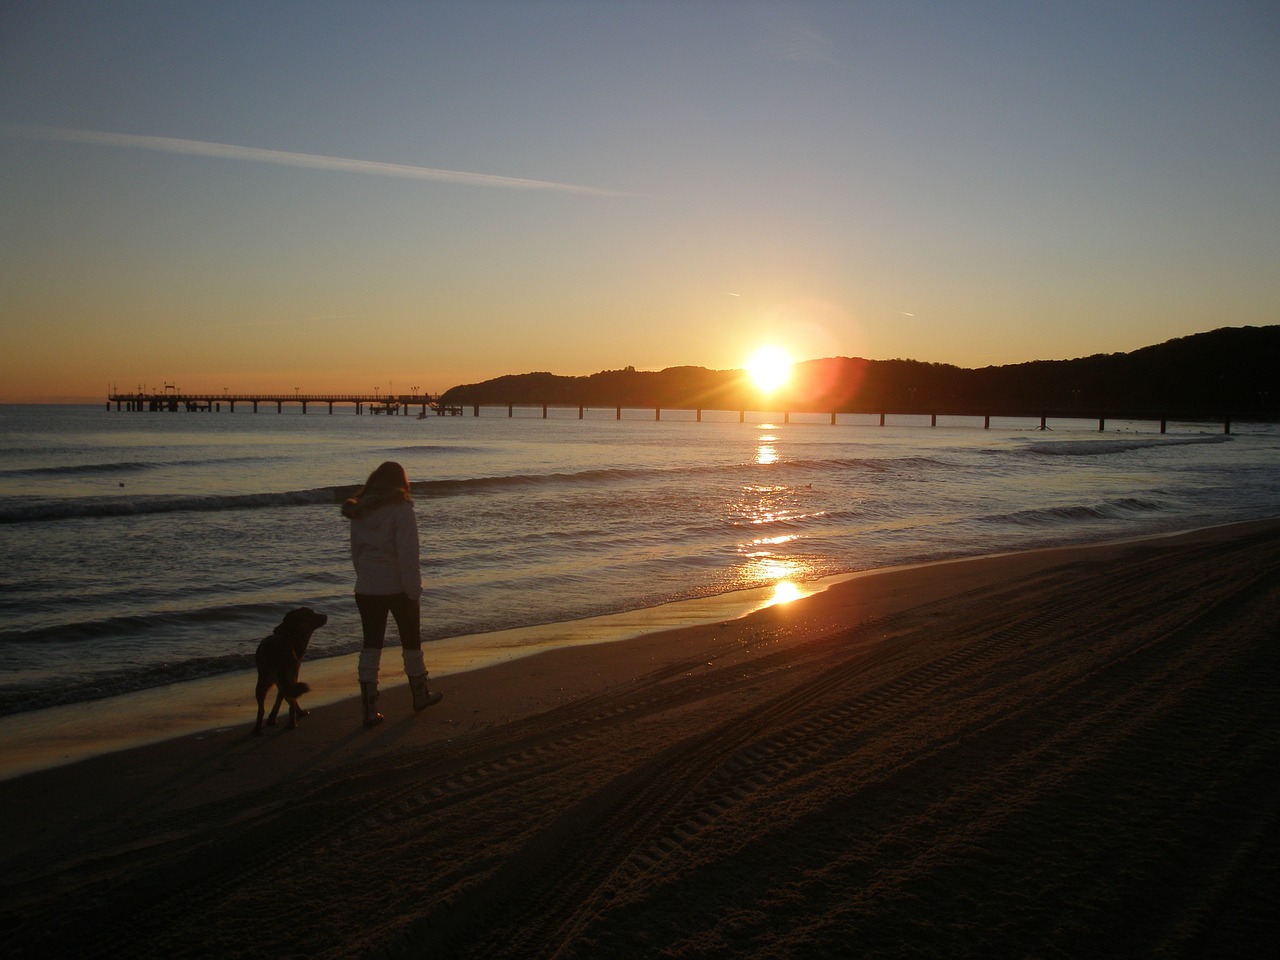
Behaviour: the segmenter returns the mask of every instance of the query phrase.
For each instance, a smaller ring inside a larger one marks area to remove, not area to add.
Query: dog
[[[270,636],[263,639],[258,646],[255,654],[258,676],[256,688],[257,718],[253,734],[260,735],[264,724],[265,698],[272,685],[277,687],[277,697],[266,723],[274,726],[282,703],[287,700],[289,706],[289,729],[297,728],[297,718],[307,716],[308,712],[299,706],[297,698],[309,690],[309,686],[298,681],[299,670],[312,634],[327,622],[327,615],[317,613],[308,608],[299,608],[288,613]]]

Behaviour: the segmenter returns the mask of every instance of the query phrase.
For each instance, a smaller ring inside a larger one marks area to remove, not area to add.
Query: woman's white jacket
[[[417,600],[422,592],[418,530],[412,502],[399,501],[359,512],[351,521],[350,547],[356,578],[355,593],[385,595],[404,593]]]

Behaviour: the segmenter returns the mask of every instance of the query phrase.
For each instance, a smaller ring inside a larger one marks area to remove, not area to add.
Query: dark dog
[[[261,641],[256,651],[258,678],[256,687],[257,719],[253,734],[259,735],[263,727],[266,695],[273,685],[277,687],[277,697],[266,723],[274,725],[282,703],[287,700],[289,704],[289,728],[297,727],[297,718],[307,716],[309,712],[300,708],[297,698],[309,690],[308,685],[297,681],[300,667],[312,634],[327,622],[327,615],[315,613],[310,608],[298,608],[287,614],[271,635]]]

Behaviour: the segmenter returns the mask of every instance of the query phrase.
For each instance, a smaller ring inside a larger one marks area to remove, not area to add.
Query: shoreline
[[[168,740],[219,733],[251,725],[257,709],[253,694],[257,670],[238,670],[104,698],[0,716],[0,781]],[[560,649],[624,642],[645,635],[739,619],[776,603],[795,601],[778,599],[774,587],[750,589],[603,616],[440,639],[423,644],[432,680],[509,663]],[[299,677],[311,687],[302,704],[310,711],[359,698],[355,678],[358,653],[304,660]],[[384,693],[407,682],[400,666],[400,647],[390,638],[381,663],[380,690]],[[812,596],[848,578],[882,571],[871,570],[795,585],[794,600]],[[274,688],[267,697],[268,710],[274,700]]]
[[[1275,860],[1280,857],[1280,692],[1272,682],[1280,663],[1280,518],[1148,538],[947,561],[854,576],[800,602],[770,606],[744,617],[565,649],[440,677],[444,703],[415,715],[406,685],[387,685],[381,726],[363,730],[355,698],[316,708],[297,728],[250,736],[251,720],[0,781],[0,816],[14,826],[0,841],[5,891],[0,926],[14,958],[67,951],[136,958],[204,955],[366,957],[685,956],[882,955],[910,944],[923,955],[1237,955],[1277,922]]]
[[[1098,549],[1233,529],[1273,521],[1261,520],[1152,535],[915,562],[830,576],[816,581],[791,584],[789,593],[774,586],[737,591],[610,615],[442,639],[423,644],[433,685],[458,674],[484,670],[547,654],[600,645],[609,646],[664,636],[685,629],[727,625],[778,605],[800,605],[854,580],[899,574],[940,566],[1022,557],[1037,567],[1072,551]],[[226,735],[251,726],[257,708],[253,695],[257,671],[240,670],[99,699],[0,717],[0,782],[92,759],[176,740]],[[311,688],[302,704],[310,712],[346,703],[353,714],[357,714],[356,653],[304,661],[300,676]],[[383,656],[379,691],[384,695],[405,684],[398,647],[389,642]],[[268,694],[268,710],[274,699],[274,690]]]
[[[256,670],[239,670],[98,699],[0,716],[0,782],[90,759],[185,738],[227,734],[251,725],[257,708],[253,695]],[[424,644],[431,681],[562,650],[630,642],[646,636],[736,621],[776,605],[801,603],[850,581],[942,565],[1106,546],[1199,532],[1193,530],[1131,538],[914,562],[829,576],[815,581],[790,583],[786,592],[775,586],[741,590],[609,615],[447,638]],[[302,703],[310,711],[359,700],[355,681],[357,652],[338,656],[304,660],[300,676],[311,688]],[[407,682],[400,666],[399,647],[392,642],[385,646],[379,687],[383,695]],[[268,694],[268,710],[274,700],[274,690]]]

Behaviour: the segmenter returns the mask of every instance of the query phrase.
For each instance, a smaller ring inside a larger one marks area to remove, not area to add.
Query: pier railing
[[[996,404],[990,412],[969,406],[950,407],[934,411],[907,407],[880,408],[860,407],[837,411],[799,410],[762,406],[733,410],[668,406],[651,407],[590,405],[563,403],[513,403],[505,405],[506,417],[514,418],[518,409],[525,416],[537,416],[540,409],[542,419],[551,418],[553,410],[562,416],[577,411],[577,419],[584,419],[588,413],[611,413],[615,419],[622,420],[625,412],[632,414],[651,414],[654,420],[661,421],[664,414],[683,414],[681,418],[701,423],[704,414],[718,415],[716,419],[735,416],[739,422],[745,422],[747,415],[764,416],[789,424],[793,422],[821,423],[877,422],[883,428],[891,419],[918,423],[927,417],[931,426],[937,427],[940,418],[970,422],[981,421],[984,428],[990,429],[993,420],[1038,421],[1039,430],[1049,430],[1049,421],[1096,421],[1100,432],[1105,431],[1108,421],[1136,421],[1158,423],[1160,432],[1165,433],[1170,422],[1222,424],[1224,433],[1230,433],[1232,418],[1228,415],[1179,412],[1177,416],[1141,411],[1120,410],[1099,414],[1081,410],[1049,409],[1035,411],[1022,408],[1003,408]],[[471,404],[472,415],[479,418],[482,408],[501,411],[503,404]]]
[[[261,405],[275,405],[278,414],[287,405],[300,406],[304,414],[310,405],[325,405],[331,415],[336,405],[352,405],[358,414],[408,415],[416,410],[424,417],[428,412],[459,415],[462,409],[455,405],[444,405],[438,395],[417,393],[407,394],[304,394],[297,392],[290,394],[263,393],[259,394],[211,394],[164,392],[113,392],[107,395],[108,410],[114,404],[116,410],[141,411],[219,411],[223,409],[234,412],[237,404],[251,405],[255,414]]]
[[[913,424],[928,416],[930,425],[936,427],[940,418],[982,423],[989,430],[993,419],[1038,421],[1039,429],[1048,430],[1050,420],[1096,421],[1101,433],[1109,421],[1134,421],[1158,423],[1160,432],[1165,433],[1170,422],[1221,423],[1224,434],[1232,432],[1231,414],[1180,411],[1164,413],[1147,410],[1114,410],[1101,413],[1075,409],[1049,409],[1003,408],[995,403],[989,411],[964,405],[934,411],[915,408],[872,409],[862,408],[837,411],[785,410],[764,406],[735,410],[702,409],[673,406],[615,406],[554,403],[463,404],[444,401],[439,394],[273,394],[185,394],[166,392],[109,393],[106,407],[131,411],[235,411],[236,404],[251,405],[255,414],[264,405],[274,405],[278,414],[288,405],[299,406],[304,414],[310,405],[325,405],[330,415],[337,405],[351,405],[357,414],[407,416],[415,412],[421,420],[432,414],[439,416],[462,416],[469,405],[472,417],[481,417],[481,409],[503,411],[509,419],[517,415],[550,418],[553,414],[584,419],[589,412],[596,416],[612,414],[615,419],[624,420],[624,413],[648,415],[661,422],[664,413],[701,423],[704,413],[720,419],[735,416],[744,423],[748,414],[779,419],[782,423],[801,422],[850,422],[850,418],[871,418],[883,427],[892,419],[910,418]]]

